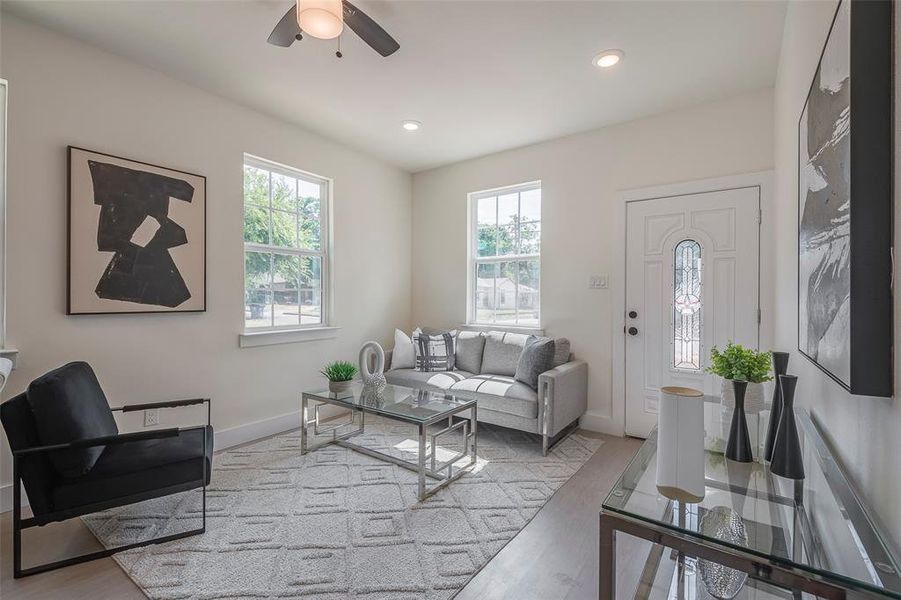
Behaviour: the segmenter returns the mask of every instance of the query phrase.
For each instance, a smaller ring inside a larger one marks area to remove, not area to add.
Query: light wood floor
[[[604,498],[640,444],[639,440],[606,436],[580,430],[585,435],[605,440],[602,447],[553,497],[531,522],[458,593],[457,600],[492,599],[541,600],[556,599],[577,600],[597,599],[598,559],[598,511]],[[144,595],[111,558],[103,559],[17,580],[12,579],[11,513],[0,514],[0,597],[4,600],[119,600],[144,599]],[[100,548],[97,541],[79,519],[26,531],[25,546],[38,550],[42,560],[48,560],[51,552],[61,557]],[[25,564],[31,561],[26,554]]]

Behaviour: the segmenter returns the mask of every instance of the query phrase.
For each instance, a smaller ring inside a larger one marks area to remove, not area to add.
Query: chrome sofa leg
[[[547,456],[549,448],[550,442],[550,438],[546,435],[542,435],[542,456]]]

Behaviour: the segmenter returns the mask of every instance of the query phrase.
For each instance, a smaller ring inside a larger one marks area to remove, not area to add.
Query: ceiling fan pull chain
[[[338,49],[336,53],[336,57],[340,59],[341,57],[342,59],[343,55],[341,51],[341,41],[342,35],[339,34],[337,37],[338,43]]]

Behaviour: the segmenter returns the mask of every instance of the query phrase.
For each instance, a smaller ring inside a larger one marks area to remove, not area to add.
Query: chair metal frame
[[[13,451],[13,574],[16,579],[110,556],[122,551],[184,538],[204,533],[206,529],[206,493],[208,469],[206,457],[207,429],[210,424],[210,398],[200,398],[130,405],[111,408],[112,411],[124,413],[165,408],[179,408],[206,403],[207,426],[158,429],[93,438],[67,443],[31,447]],[[121,444],[139,441],[176,437],[184,433],[202,429],[202,478],[169,487],[53,512],[23,519],[21,513],[21,479],[19,471],[19,460],[33,454],[81,448]],[[22,569],[22,530],[134,503],[153,498],[162,497],[198,488],[202,487],[202,526],[195,529],[89,553]]]

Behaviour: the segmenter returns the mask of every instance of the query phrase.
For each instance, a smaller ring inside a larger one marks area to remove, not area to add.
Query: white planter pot
[[[658,416],[658,445],[656,469],[656,483],[658,491],[666,497],[680,502],[695,503],[700,502],[705,497],[704,412],[704,396],[702,391],[681,387],[662,387],[659,393]]]
[[[745,398],[745,411],[746,415],[757,414],[764,410],[765,406],[764,384],[760,383],[748,383]],[[722,405],[727,408],[732,409],[735,405],[735,400],[733,384],[732,380],[723,379],[721,391]]]

